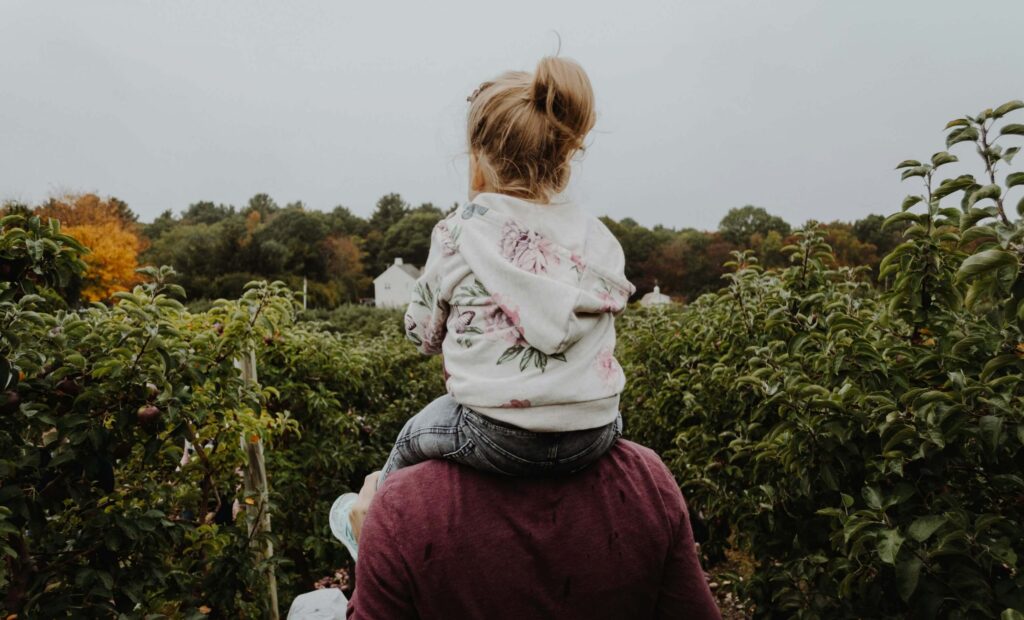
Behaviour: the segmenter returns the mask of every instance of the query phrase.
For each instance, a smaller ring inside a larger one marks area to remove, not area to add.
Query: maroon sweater
[[[348,619],[399,620],[409,618],[449,620],[474,619],[675,619],[720,617],[698,561],[684,498],[670,473],[654,451],[621,439],[601,461],[576,475],[554,478],[501,478],[443,461],[430,461],[393,473],[374,498],[361,537],[355,591],[348,607]]]

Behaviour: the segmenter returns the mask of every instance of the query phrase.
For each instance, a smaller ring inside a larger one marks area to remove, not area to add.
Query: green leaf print
[[[469,302],[475,299],[490,297],[490,292],[476,279],[472,285],[466,285],[458,288],[451,302],[456,305],[478,305]]]
[[[531,347],[526,349],[520,360],[519,367],[521,372],[525,371],[531,362],[532,361],[539,366],[540,362],[540,358],[543,354]]]
[[[496,363],[496,365],[500,365],[509,361],[513,360],[523,352],[524,348],[519,345],[515,345],[505,350],[503,354],[499,358]]]
[[[531,346],[527,347],[520,345],[515,345],[505,350],[495,364],[500,365],[514,360],[519,358],[519,368],[521,372],[525,372],[531,365],[539,369],[544,373],[551,358],[565,363],[566,359],[564,353],[549,355]]]
[[[414,292],[416,304],[432,310],[434,305],[434,293],[426,283],[418,282],[416,285]]]

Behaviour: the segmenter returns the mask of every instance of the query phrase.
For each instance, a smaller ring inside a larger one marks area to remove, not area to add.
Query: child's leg
[[[408,420],[399,435],[378,480],[378,487],[382,484],[387,476],[395,470],[428,460],[442,458],[457,451],[461,446],[459,434],[461,407],[451,396],[446,394],[427,405],[424,409]]]

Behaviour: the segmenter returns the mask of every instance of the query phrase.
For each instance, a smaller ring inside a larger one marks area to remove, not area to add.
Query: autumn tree
[[[602,217],[601,220],[622,246],[626,261],[625,274],[627,278],[637,286],[639,295],[653,287],[654,279],[647,271],[647,266],[653,264],[652,258],[662,246],[673,239],[675,232],[657,225],[654,229],[646,228],[631,218],[626,218],[616,221],[608,217]]]
[[[338,284],[346,301],[356,301],[361,291],[366,290],[372,281],[366,274],[363,262],[363,254],[352,237],[341,235],[326,237],[321,244],[321,253],[325,269],[330,280]]]
[[[59,197],[52,197],[35,209],[35,213],[44,219],[51,218],[57,219],[65,226],[74,226],[82,224],[95,224],[115,220],[120,224],[127,227],[131,227],[137,224],[138,217],[128,206],[125,202],[113,197],[104,200],[94,193],[79,194],[69,194]]]
[[[872,243],[863,241],[857,237],[853,225],[843,222],[836,221],[823,226],[826,232],[826,242],[832,247],[837,264],[841,266],[868,266],[873,267],[878,265],[881,259],[877,247]]]
[[[45,219],[61,220],[63,232],[76,239],[91,251],[82,258],[87,266],[81,295],[89,301],[102,301],[107,299],[115,292],[129,289],[140,280],[137,273],[139,253],[146,247],[140,232],[137,217],[125,202],[113,197],[104,199],[92,193],[52,198],[36,209],[36,214]]]

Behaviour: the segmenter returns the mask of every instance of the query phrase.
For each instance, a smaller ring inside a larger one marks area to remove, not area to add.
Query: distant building
[[[659,306],[671,304],[672,302],[670,297],[661,293],[660,291],[660,287],[656,285],[653,291],[644,295],[639,302],[642,306],[650,307],[648,306]]]
[[[404,308],[409,304],[416,281],[420,274],[420,270],[413,266],[404,263],[402,258],[395,258],[394,263],[374,279],[375,299],[375,306],[386,308]]]

